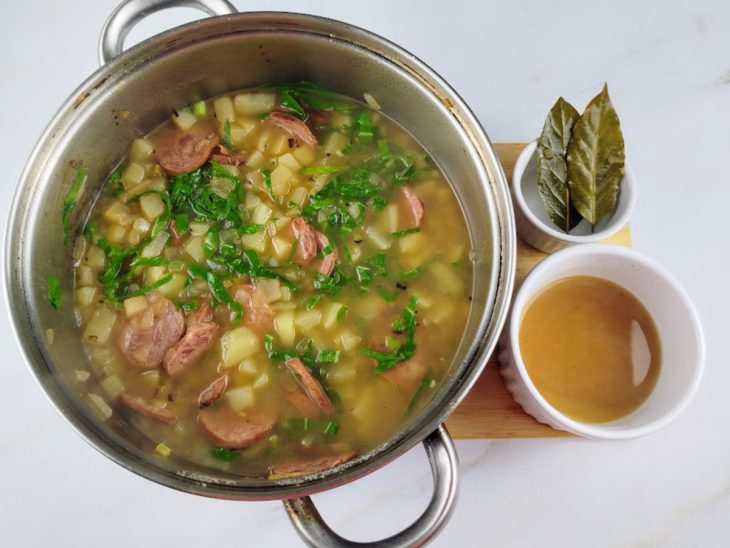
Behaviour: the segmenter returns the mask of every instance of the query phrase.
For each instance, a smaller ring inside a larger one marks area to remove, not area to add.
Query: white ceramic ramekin
[[[501,339],[501,349],[498,355],[501,373],[510,392],[526,412],[545,424],[585,437],[597,439],[626,439],[642,436],[655,431],[673,420],[687,405],[698,387],[704,367],[704,339],[699,318],[687,294],[673,277],[655,262],[628,248],[604,244],[590,244],[565,249],[546,258],[526,277],[514,300],[510,318]],[[627,289],[641,301],[653,318],[660,337],[662,360],[659,376],[655,387],[645,402],[629,415],[610,423],[592,424],[579,422],[559,412],[544,399],[530,379],[520,353],[519,342],[519,329],[526,307],[541,290],[554,281],[573,275],[595,276],[609,280]]]
[[[597,224],[593,232],[589,223],[583,220],[568,234],[559,230],[547,216],[537,188],[537,165],[536,140],[526,146],[519,155],[514,168],[511,189],[515,212],[517,234],[530,245],[544,252],[549,253],[577,244],[598,242],[613,235],[627,223],[636,201],[636,186],[634,174],[629,165],[625,165],[625,172],[620,187],[619,197],[615,210],[606,218]]]

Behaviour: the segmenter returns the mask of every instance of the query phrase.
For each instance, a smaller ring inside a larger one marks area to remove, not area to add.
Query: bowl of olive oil
[[[699,319],[689,298],[677,281],[655,262],[630,249],[604,244],[589,244],[556,252],[541,263],[527,277],[516,295],[499,357],[501,374],[516,401],[540,422],[582,436],[599,439],[627,439],[649,434],[667,424],[681,412],[691,399],[701,379],[704,362],[704,340]]]

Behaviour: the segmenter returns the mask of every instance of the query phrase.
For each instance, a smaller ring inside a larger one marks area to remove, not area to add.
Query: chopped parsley
[[[114,196],[118,196],[124,192],[124,186],[122,182],[122,177],[125,167],[126,166],[119,164],[112,172],[108,178],[105,184],[107,188],[111,191]]]
[[[390,352],[381,352],[373,350],[369,348],[364,349],[364,353],[370,357],[376,360],[377,364],[375,370],[376,374],[381,374],[396,365],[412,357],[415,351],[416,347],[414,340],[416,325],[415,317],[416,313],[417,295],[412,295],[402,312],[402,319],[393,320],[394,326],[406,336],[406,340],[396,349],[394,349]]]
[[[75,208],[78,195],[81,188],[86,179],[87,173],[86,168],[82,165],[77,171],[74,181],[66,195],[64,196],[63,203],[62,218],[64,238],[64,244],[68,244],[70,237],[70,218],[72,213]]]
[[[231,127],[230,120],[226,119],[224,123],[223,130],[223,135],[221,140],[224,146],[229,149],[233,150],[235,148],[231,141]]]
[[[420,232],[420,228],[416,227],[416,228],[407,229],[399,231],[393,232],[390,234],[395,238],[401,238],[407,235],[416,233]]]
[[[62,299],[62,292],[59,280],[57,276],[53,274],[49,276],[48,281],[47,287],[48,293],[48,298],[51,305],[54,309],[59,309],[61,305]]]
[[[212,447],[211,450],[211,455],[216,459],[227,462],[231,462],[238,457],[238,452],[230,449],[219,447]]]
[[[285,108],[292,112],[296,117],[302,120],[306,119],[307,115],[304,109],[301,105],[295,98],[290,90],[282,90],[280,97],[280,105]]]

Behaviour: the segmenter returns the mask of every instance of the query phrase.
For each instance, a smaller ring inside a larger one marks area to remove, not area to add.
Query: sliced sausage
[[[243,449],[250,446],[266,437],[273,427],[275,421],[268,417],[242,417],[228,410],[206,410],[200,411],[198,418],[199,425],[205,437],[214,445],[229,449]]]
[[[325,413],[332,413],[334,409],[329,399],[318,381],[314,377],[309,370],[301,361],[299,358],[291,358],[286,361],[286,366],[294,376],[309,398]]]
[[[324,257],[318,268],[318,272],[326,276],[330,276],[334,269],[337,258],[336,250],[333,245],[330,253]],[[326,235],[317,231],[316,234],[317,246],[318,252],[322,252],[330,243]]]
[[[149,306],[143,310],[127,318],[124,323],[118,337],[119,347],[131,365],[144,369],[152,369],[159,366],[168,350],[180,340],[185,330],[185,321],[182,312],[178,311],[171,301],[158,295],[148,297]]]
[[[300,266],[304,266],[310,262],[317,255],[317,242],[316,231],[308,224],[304,218],[300,217],[294,217],[291,222],[291,226],[298,241],[296,250],[294,255],[294,259]]]
[[[295,408],[298,415],[304,417],[317,417],[321,412],[320,407],[313,401],[301,390],[298,388],[294,391],[286,394],[286,398],[293,407]]]
[[[213,150],[220,142],[220,138],[217,133],[208,127],[197,125],[186,131],[177,131],[164,134],[155,144],[157,161],[166,173],[170,175],[176,175],[188,173],[194,171],[206,163]]]
[[[173,412],[165,408],[163,403],[150,401],[140,396],[123,393],[119,397],[120,402],[127,407],[143,415],[165,423],[172,423],[178,418]]]
[[[211,382],[200,394],[198,400],[198,406],[201,408],[207,407],[220,398],[226,390],[228,382],[228,374],[224,373]]]
[[[210,321],[203,321],[194,324],[188,327],[183,337],[172,347],[165,354],[163,360],[163,369],[171,376],[176,376],[184,372],[197,363],[208,350],[213,346],[219,330],[218,324]]]
[[[428,368],[428,359],[429,353],[427,348],[428,342],[424,337],[417,333],[416,338],[416,348],[412,357],[384,371],[381,375],[384,379],[407,391],[415,391],[424,377]]]
[[[284,130],[297,140],[302,143],[310,145],[317,145],[317,140],[311,130],[304,122],[293,116],[282,112],[272,112],[269,117],[274,125]]]
[[[409,186],[404,185],[400,191],[400,203],[404,218],[408,220],[406,229],[417,228],[421,226],[424,215],[424,208],[423,203],[420,199]]]
[[[232,295],[235,300],[245,308],[244,324],[253,331],[261,336],[273,331],[275,313],[267,303],[260,289],[250,284],[241,284],[236,286],[232,290]]]
[[[246,158],[243,154],[233,151],[222,145],[218,145],[217,151],[212,152],[211,159],[226,165],[233,165],[237,166],[245,162]]]
[[[214,311],[208,301],[202,301],[197,309],[191,312],[186,318],[186,323],[188,327],[189,327],[197,323],[205,322],[209,322],[213,320]]]
[[[278,464],[271,467],[269,478],[272,479],[292,477],[323,471],[349,461],[355,456],[355,453],[347,453],[342,455],[321,457],[304,461],[282,464]]]

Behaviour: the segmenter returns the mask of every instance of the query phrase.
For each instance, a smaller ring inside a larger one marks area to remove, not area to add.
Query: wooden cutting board
[[[570,436],[567,432],[558,431],[540,423],[524,412],[507,390],[497,369],[496,350],[482,374],[465,399],[446,422],[449,431],[453,437],[462,439],[547,437]],[[518,288],[527,273],[547,255],[533,248],[518,238],[515,288]],[[509,143],[505,144],[495,144],[495,148],[504,169],[507,179],[511,183],[513,169],[518,155],[525,145],[524,143]],[[632,242],[628,225],[605,242],[631,247]]]

